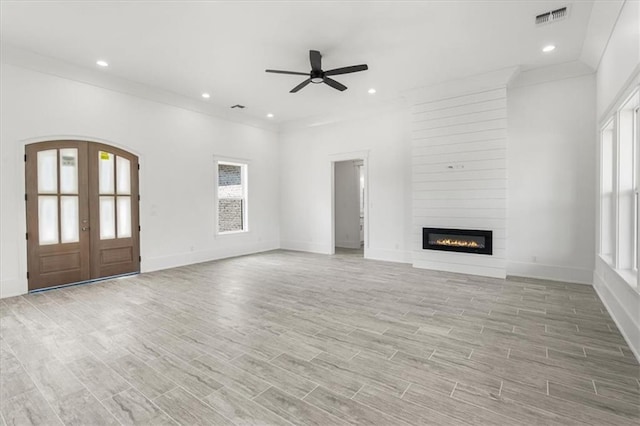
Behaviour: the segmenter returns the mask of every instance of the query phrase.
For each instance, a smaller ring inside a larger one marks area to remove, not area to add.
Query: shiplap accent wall
[[[506,274],[506,241],[507,173],[506,169],[507,121],[506,86],[502,86],[489,89],[435,99],[414,100],[412,115],[412,149],[413,221],[415,244],[412,264],[416,267],[504,278]],[[493,256],[484,255],[426,250],[422,249],[422,227],[462,228],[493,230]]]

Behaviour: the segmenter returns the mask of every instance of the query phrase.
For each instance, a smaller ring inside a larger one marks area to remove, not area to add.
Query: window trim
[[[598,235],[597,254],[615,273],[632,287],[635,291],[640,292],[640,275],[636,266],[640,263],[640,236],[636,235],[640,232],[640,196],[638,192],[640,187],[640,138],[640,112],[640,85],[636,83],[626,91],[626,96],[622,96],[609,110],[609,112],[601,122],[599,129],[599,182],[598,207]],[[631,226],[631,230],[636,232],[635,241],[630,241],[633,246],[625,247],[621,246],[620,199],[620,183],[622,178],[620,160],[621,126],[621,115],[629,111],[633,114],[630,122],[632,126],[632,154],[631,163],[633,200],[630,204],[633,211],[624,214],[630,215],[631,224],[625,222],[624,226]],[[602,253],[602,244],[604,237],[602,208],[604,167],[603,163],[604,133],[613,122],[612,142],[613,156],[610,168],[612,172],[613,221],[612,252],[611,258]],[[632,256],[631,265],[626,265],[628,258],[625,258],[625,265],[621,265],[621,255],[620,250],[627,250],[631,248],[631,253],[625,254]]]
[[[633,202],[635,205],[635,214],[633,228],[635,232],[635,259],[633,259],[632,272],[636,275],[637,287],[640,287],[640,259],[640,99],[633,111],[633,144],[632,148],[634,156],[632,164],[633,182],[634,187],[633,190],[634,197]],[[635,91],[640,98],[640,87]]]
[[[248,159],[214,156],[214,177],[213,182],[215,183],[214,198],[214,236],[226,236],[231,235],[246,234],[250,232],[249,221],[249,192],[248,188],[249,184],[248,173],[250,162]],[[219,231],[219,172],[219,165],[226,165],[241,166],[241,179],[243,190],[243,215],[242,220],[243,226],[243,230],[225,231]]]

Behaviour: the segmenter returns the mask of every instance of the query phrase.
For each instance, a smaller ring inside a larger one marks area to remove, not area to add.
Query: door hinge
[[[25,237],[27,241],[28,239],[28,233],[29,232],[25,233]]]
[[[138,229],[140,233],[141,229],[141,227],[140,224],[138,228],[140,229]]]
[[[137,169],[140,170],[140,165],[138,162]]]
[[[139,256],[139,261],[141,261],[141,256]]]
[[[26,273],[27,279],[29,279],[29,272]]]
[[[27,194],[25,192],[24,198],[26,202],[27,200]]]
[[[140,201],[140,195],[138,195],[138,201]]]
[[[27,160],[27,156],[28,155],[24,154],[24,159],[25,163]]]

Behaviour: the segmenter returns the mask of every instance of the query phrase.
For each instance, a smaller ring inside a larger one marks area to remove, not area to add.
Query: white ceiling
[[[512,66],[528,69],[578,60],[582,52],[593,1],[388,1],[384,2],[290,1],[182,2],[172,1],[116,2],[6,1],[1,2],[1,43],[94,69],[96,59],[106,59],[110,66],[102,72],[197,99],[203,91],[212,95],[207,102],[226,108],[238,102],[248,107],[240,113],[265,119],[267,111],[275,114],[274,122],[282,122],[323,115],[330,112],[378,105],[397,98],[404,91],[466,76]],[[311,48],[322,52],[324,70],[366,62],[370,71],[335,77],[350,88],[341,93],[325,85],[310,85],[295,95],[288,92],[305,77],[264,73],[266,68],[308,72],[308,52]],[[568,19],[536,28],[533,20],[537,14],[567,5],[571,7]],[[554,52],[544,55],[540,49],[547,44],[558,45]],[[377,88],[377,95],[368,95],[367,89]]]

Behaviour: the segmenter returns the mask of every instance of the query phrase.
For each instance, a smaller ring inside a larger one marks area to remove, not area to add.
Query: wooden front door
[[[26,190],[28,265],[28,290],[34,290],[139,271],[138,161],[136,156],[119,149],[106,145],[81,141],[53,141],[26,145]]]

